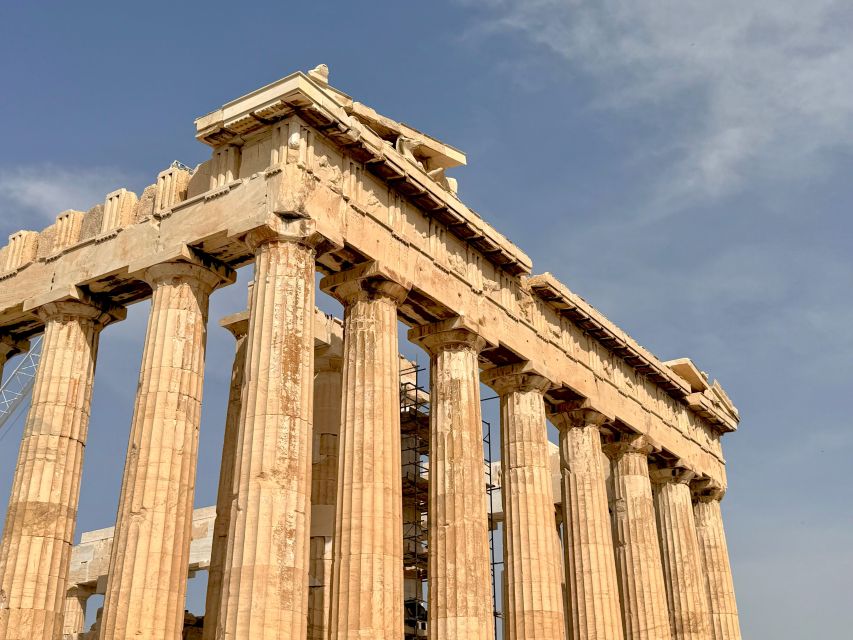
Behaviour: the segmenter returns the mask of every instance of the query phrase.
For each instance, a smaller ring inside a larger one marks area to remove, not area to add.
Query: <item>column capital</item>
[[[92,585],[74,584],[67,589],[67,597],[88,598],[96,594],[96,587]]]
[[[408,332],[409,340],[419,345],[431,355],[435,355],[444,350],[454,348],[466,348],[471,349],[478,353],[486,347],[486,341],[480,334],[479,327],[462,316],[457,316],[449,319],[415,327]]]
[[[310,218],[298,217],[283,217],[274,213],[265,215],[260,219],[250,221],[250,228],[243,230],[242,241],[254,251],[263,244],[271,242],[294,242],[302,244],[314,249],[329,241],[316,230],[316,222]]]
[[[561,431],[573,428],[584,428],[591,427],[598,428],[611,420],[611,418],[591,405],[588,400],[584,400],[565,402],[560,404],[552,408],[549,416],[554,425],[558,427]]]
[[[249,310],[244,310],[239,312],[225,316],[219,321],[220,326],[228,330],[235,338],[239,339],[246,336],[248,332],[249,320]]]
[[[102,328],[112,322],[123,320],[126,316],[126,308],[112,305],[107,301],[98,299],[79,287],[72,286],[67,288],[54,290],[27,301],[24,306],[24,310],[34,313],[44,322],[63,317],[67,319],[91,319]]]
[[[10,334],[0,335],[0,366],[13,356],[29,350],[30,346],[29,340],[17,337]]]
[[[496,391],[500,396],[513,392],[536,391],[544,395],[554,385],[549,379],[535,371],[527,369],[527,363],[518,363],[491,368],[481,373],[481,381]]]
[[[236,278],[235,271],[228,266],[186,245],[181,245],[153,256],[146,264],[135,264],[130,267],[139,272],[140,277],[144,280],[153,288],[165,282],[172,280],[196,281],[210,292],[220,286],[233,283]]]
[[[347,305],[359,300],[378,298],[386,298],[398,305],[405,301],[412,284],[400,274],[385,265],[375,261],[370,261],[332,275],[324,277],[320,283],[321,290],[334,297],[343,304]]]
[[[683,484],[688,485],[696,476],[695,472],[688,469],[681,464],[679,460],[671,464],[658,464],[650,465],[649,474],[651,482],[658,485],[669,484]]]
[[[660,451],[661,447],[647,435],[632,433],[630,434],[621,434],[619,440],[604,445],[603,449],[610,459],[617,461],[627,454],[636,454],[647,456],[652,453]]]
[[[104,326],[114,319],[109,313],[105,312],[103,308],[78,301],[66,300],[48,303],[42,306],[36,312],[39,317],[45,322],[53,320],[74,319],[91,319],[98,325]]]
[[[694,479],[691,483],[691,490],[694,501],[706,503],[715,501],[720,502],[725,494],[725,488],[717,481],[712,478],[702,478]]]
[[[112,322],[123,320],[126,316],[126,308],[113,306],[105,302],[96,300],[76,287],[64,295],[56,296],[51,300],[42,302],[34,311],[43,322],[54,320],[89,319],[101,328]]]

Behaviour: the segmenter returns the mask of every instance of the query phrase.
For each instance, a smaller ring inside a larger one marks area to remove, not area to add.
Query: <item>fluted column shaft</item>
[[[501,419],[502,499],[504,515],[504,627],[507,640],[552,640],[563,637],[565,631],[562,586],[562,564],[554,536],[555,513],[543,393],[549,388],[549,382],[540,375],[514,372],[515,366],[486,371],[482,380],[500,393]]]
[[[218,638],[233,640],[305,639],[307,631],[310,526],[311,456],[313,409],[315,250],[310,240],[284,223],[279,227],[251,232],[246,240],[255,250],[255,273],[250,310],[241,427],[234,478],[235,501],[232,508],[228,555],[223,579],[225,587]]]
[[[164,262],[147,268],[143,275],[153,292],[113,543],[100,635],[101,640],[123,640],[143,637],[147,640],[177,640],[182,637],[191,534],[194,490],[201,409],[209,295],[217,285],[233,279],[233,273],[194,261]]]
[[[31,403],[20,448],[0,551],[0,638],[7,640],[55,639],[61,636],[70,556],[76,522],[84,450],[86,443],[99,334],[111,317],[95,306],[78,301],[62,301],[45,305],[37,311],[45,323],[42,353],[35,379]]]
[[[694,506],[694,516],[702,564],[705,576],[710,614],[712,640],[740,640],[741,636],[737,606],[725,534],[720,507],[721,490],[700,496]]]
[[[340,354],[323,353],[318,355],[315,367],[314,394],[314,418],[312,488],[312,513],[316,521],[312,523],[310,562],[311,587],[309,593],[308,618],[308,640],[327,640],[329,635],[334,529],[334,519],[337,489],[338,463],[338,444],[341,421],[342,387],[342,362]]]
[[[710,621],[704,575],[696,531],[689,483],[693,476],[692,472],[679,468],[660,468],[651,471],[664,577],[669,608],[670,622],[673,640],[710,640]]]
[[[456,327],[456,320],[420,327],[410,332],[410,338],[420,343],[431,355],[430,384],[429,494],[428,507],[428,633],[431,640],[483,640],[494,638],[487,500],[484,473],[478,354],[486,342],[471,330]]]
[[[376,264],[326,278],[320,286],[342,301],[345,307],[344,334],[342,424],[339,442],[339,458],[333,563],[330,640],[399,640],[403,635],[403,562],[399,361],[397,306],[406,296],[407,286],[375,272]]]
[[[562,500],[564,531],[564,560],[566,575],[567,613],[570,638],[574,640],[621,640],[624,636],[622,624],[607,495],[605,465],[599,428],[607,420],[601,413],[587,408],[560,407],[552,419],[560,430],[560,459],[562,482]]]
[[[224,567],[226,561],[231,515],[234,499],[233,482],[240,428],[241,396],[244,376],[247,346],[248,312],[243,312],[224,318],[221,324],[232,333],[236,341],[225,423],[216,508],[216,517],[214,526],[209,567],[203,633],[203,640],[215,640],[222,600]]]
[[[85,619],[87,607],[87,600],[94,594],[94,589],[85,587],[75,586],[67,592],[64,609],[63,637],[81,633],[85,630]]]
[[[638,436],[623,436],[621,440],[605,448],[612,460],[613,499],[611,505],[615,551],[626,640],[669,640],[671,636],[668,608],[648,465],[648,456],[654,449],[646,437]]]

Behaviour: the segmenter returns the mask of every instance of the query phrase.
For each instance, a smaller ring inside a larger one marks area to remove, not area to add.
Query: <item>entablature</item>
[[[527,282],[531,290],[539,297],[568,318],[612,352],[618,355],[635,369],[652,380],[673,397],[684,402],[694,411],[723,431],[733,431],[737,429],[738,416],[737,411],[717,381],[709,386],[704,376],[688,358],[662,362],[580,296],[561,283],[549,272],[529,278]]]
[[[253,256],[244,235],[276,215],[307,219],[326,240],[329,248],[318,255],[318,268],[328,275],[373,260],[398,270],[413,286],[400,307],[401,318],[411,326],[461,316],[481,327],[490,346],[480,354],[485,368],[523,361],[569,392],[592,400],[617,422],[660,443],[668,452],[725,485],[725,474],[719,441],[725,394],[717,383],[699,391],[549,274],[528,278],[530,260],[503,238],[506,251],[526,260],[526,269],[506,269],[506,264],[466,237],[476,216],[416,165],[343,110],[337,99],[301,73],[292,75],[199,120],[199,136],[214,147],[214,156],[225,147],[221,135],[255,155],[250,163],[233,152],[225,155],[215,176],[197,171],[193,176],[163,172],[139,199],[121,190],[111,193],[106,203],[132,220],[128,225],[105,231],[104,205],[88,211],[80,224],[80,240],[47,259],[37,255],[38,236],[21,236],[14,253],[15,268],[0,274],[0,329],[22,339],[39,331],[41,322],[29,309],[34,295],[73,286],[126,305],[150,296],[150,289],[131,267],[150,255],[185,246],[233,268],[249,262]],[[424,193],[435,194],[467,215],[466,232],[422,205]],[[424,185],[422,194],[410,195],[383,169],[357,150],[371,147],[408,179]],[[281,134],[297,135],[296,147],[277,156],[272,153],[274,136],[263,131],[277,127]],[[271,124],[245,114],[277,108],[286,103],[285,119]],[[343,127],[362,141],[369,143],[363,148],[341,133]],[[480,221],[483,237],[496,232]],[[353,163],[373,171],[353,171]]]

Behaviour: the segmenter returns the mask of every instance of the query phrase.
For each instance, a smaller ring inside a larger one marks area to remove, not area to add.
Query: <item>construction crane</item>
[[[37,369],[41,354],[42,336],[40,335],[31,341],[31,347],[5,382],[0,387],[0,433],[9,420],[13,417],[29,395],[33,386]]]

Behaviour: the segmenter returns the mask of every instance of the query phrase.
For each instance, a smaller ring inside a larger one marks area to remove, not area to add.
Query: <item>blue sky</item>
[[[722,383],[742,412],[741,430],[724,440],[731,482],[724,509],[745,638],[847,637],[853,621],[848,595],[853,591],[853,508],[851,470],[853,431],[848,407],[853,391],[853,273],[850,175],[853,171],[853,96],[848,74],[853,65],[853,11],[848,4],[823,0],[660,1],[486,0],[422,3],[272,3],[259,0],[248,5],[205,3],[4,3],[0,10],[0,122],[5,123],[0,166],[0,234],[46,226],[64,208],[87,209],[120,185],[139,192],[175,158],[192,165],[206,159],[207,149],[194,140],[192,120],[231,99],[298,69],[328,63],[333,84],[389,116],[405,121],[468,152],[469,165],[454,171],[462,198],[533,257],[536,272],[552,271],[663,359],[688,356]],[[148,303],[133,306],[126,321],[104,331],[77,532],[108,526],[114,519]],[[197,505],[213,504],[232,342],[227,332],[211,326],[197,495]],[[5,506],[16,457],[21,422],[0,436],[0,500]],[[244,288],[234,286],[213,296],[211,322],[243,305]]]

